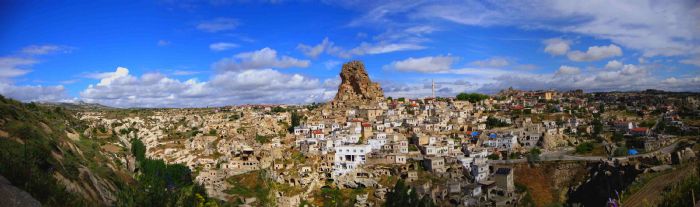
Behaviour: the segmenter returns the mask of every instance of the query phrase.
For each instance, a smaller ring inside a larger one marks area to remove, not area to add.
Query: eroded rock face
[[[0,176],[0,206],[13,207],[17,206],[18,207],[40,207],[41,203],[35,199],[28,193],[14,186],[6,179],[2,176]]]
[[[340,72],[341,82],[339,86],[338,91],[332,103],[333,107],[338,107],[354,105],[364,104],[383,99],[383,92],[379,84],[371,81],[366,71],[363,63],[359,61],[352,61],[347,63],[343,64],[341,74]]]

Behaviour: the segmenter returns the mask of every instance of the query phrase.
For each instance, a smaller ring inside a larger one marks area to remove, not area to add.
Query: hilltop
[[[331,105],[335,108],[346,106],[351,106],[364,105],[381,100],[382,100],[384,96],[383,91],[378,83],[371,81],[365,68],[364,64],[360,61],[351,61],[343,64],[340,75],[341,79],[341,83],[338,88],[338,91],[335,97],[331,102]]]

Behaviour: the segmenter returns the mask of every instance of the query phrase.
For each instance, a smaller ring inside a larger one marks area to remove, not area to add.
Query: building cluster
[[[522,198],[522,193],[516,192],[514,181],[519,174],[512,165],[505,165],[502,160],[529,161],[531,153],[571,153],[576,146],[585,142],[607,142],[611,152],[618,148],[634,149],[639,153],[657,150],[671,143],[674,137],[698,132],[696,128],[684,124],[682,116],[698,116],[698,98],[690,95],[683,98],[652,93],[600,93],[588,94],[581,91],[526,91],[507,89],[494,96],[475,101],[459,100],[452,98],[388,99],[368,104],[338,109],[329,107],[311,108],[296,106],[264,106],[256,105],[203,109],[153,109],[144,114],[109,117],[103,112],[83,112],[83,119],[93,121],[93,127],[112,131],[123,147],[129,148],[129,139],[140,139],[147,145],[149,157],[186,165],[195,173],[196,181],[204,185],[210,195],[223,199],[232,198],[226,191],[232,187],[227,181],[230,177],[256,171],[265,171],[270,179],[282,185],[303,189],[294,193],[280,192],[274,193],[280,206],[297,206],[301,200],[309,200],[315,190],[331,184],[340,188],[372,188],[372,193],[357,196],[360,205],[379,204],[392,188],[390,178],[400,178],[416,189],[420,195],[426,195],[439,204],[469,206],[496,205],[513,205]],[[620,135],[624,140],[613,141]],[[94,135],[104,134],[98,129]],[[125,157],[122,163],[130,163]]]

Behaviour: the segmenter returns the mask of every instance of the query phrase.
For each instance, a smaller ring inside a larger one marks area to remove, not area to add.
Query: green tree
[[[278,106],[276,106],[272,108],[272,112],[276,113],[285,112],[286,112],[286,109],[282,107]]]
[[[472,103],[480,102],[481,101],[489,98],[489,96],[484,94],[474,93],[461,93],[456,96],[457,101],[458,100],[463,101],[468,101]]]
[[[489,117],[487,118],[486,127],[489,129],[495,128],[502,127],[510,126],[511,125],[507,123],[496,118],[492,117]]]
[[[409,186],[405,184],[403,180],[398,180],[394,187],[392,191],[387,194],[387,198],[385,204],[386,207],[402,207],[409,206],[430,207],[435,206],[432,199],[427,195],[420,197],[417,193],[416,189]]]
[[[530,163],[534,163],[540,161],[541,150],[538,148],[532,148],[529,153],[527,157],[528,162]]]
[[[192,174],[189,168],[181,164],[166,164],[163,160],[157,159],[150,159],[145,157],[146,147],[139,139],[132,139],[132,152],[138,161],[139,171],[135,178],[136,182],[130,185],[121,186],[122,190],[117,195],[117,206],[218,206],[218,200],[208,197],[203,186],[194,183],[192,179]]]
[[[143,142],[138,139],[132,139],[131,144],[131,149],[132,153],[135,157],[137,161],[143,161],[145,158],[146,147]]]
[[[291,114],[291,124],[288,129],[288,130],[291,134],[294,130],[294,127],[296,127],[300,125],[300,121],[301,117],[299,115],[296,111],[293,111]]]

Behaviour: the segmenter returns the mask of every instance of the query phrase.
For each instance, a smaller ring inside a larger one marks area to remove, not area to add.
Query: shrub
[[[582,154],[584,153],[588,153],[592,151],[594,147],[594,144],[590,142],[583,142],[585,143],[580,143],[580,144],[576,146],[576,153]]]

